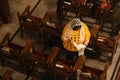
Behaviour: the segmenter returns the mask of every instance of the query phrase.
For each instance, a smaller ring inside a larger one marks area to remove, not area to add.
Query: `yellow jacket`
[[[90,32],[86,24],[82,22],[82,26],[81,29],[80,29],[76,31],[72,30],[73,29],[69,27],[71,27],[69,22],[68,25],[67,23],[63,30],[61,37],[61,40],[62,38],[64,48],[70,51],[78,51],[76,47],[68,40],[70,40],[74,41],[77,45],[79,44],[83,44],[85,40],[86,41],[90,41],[89,40],[91,36]]]

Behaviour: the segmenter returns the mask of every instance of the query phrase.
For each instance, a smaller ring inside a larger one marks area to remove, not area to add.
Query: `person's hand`
[[[79,44],[77,45],[78,49],[78,50],[86,48],[87,47],[83,44]]]
[[[84,53],[86,46],[84,44],[80,44],[79,47],[78,52],[78,56],[84,55]]]

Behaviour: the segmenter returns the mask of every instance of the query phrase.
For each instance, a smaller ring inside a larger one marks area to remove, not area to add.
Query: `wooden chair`
[[[76,62],[75,63],[64,59],[58,59],[54,65],[52,71],[51,69],[52,75],[52,80],[56,80],[57,78],[57,76],[62,75],[61,79],[62,78],[65,77],[65,78],[61,80],[64,80],[67,76],[69,78],[76,79],[76,72],[79,68],[81,70],[86,58],[87,57],[83,55],[78,57]]]
[[[24,33],[26,32],[32,35],[39,37],[40,42],[41,40],[41,18],[36,17],[31,15],[29,10],[30,8],[30,6],[27,6],[23,13],[21,15],[19,12],[17,13],[20,26],[21,36],[24,37]]]
[[[10,59],[9,60],[10,63],[12,59],[13,60],[17,62],[18,62],[19,65],[18,66],[22,69],[23,68],[22,64],[23,66],[22,62],[23,56],[28,53],[29,53],[32,48],[33,44],[34,44],[34,40],[30,40],[30,39],[25,42],[27,43],[23,46],[17,44],[10,41],[9,40],[10,33],[6,33],[5,37],[3,39],[0,43],[1,48],[0,49],[1,60],[4,67],[6,60],[6,59]],[[14,67],[18,64],[14,62],[10,64],[16,65],[12,67]]]
[[[6,70],[4,74],[3,75],[0,80],[12,80],[12,76],[13,72],[12,70]]]
[[[108,55],[104,55],[104,54],[101,56],[106,57],[107,57],[110,62],[112,62],[113,57],[116,52],[118,44],[118,41],[120,37],[120,34],[119,34],[113,38],[108,37],[99,35],[98,34],[98,38],[96,42],[96,47],[101,50],[107,52]],[[110,54],[112,55],[109,55]]]
[[[27,80],[30,75],[35,76],[41,78],[47,78],[47,77],[49,74],[48,70],[51,69],[51,65],[52,66],[54,62],[57,57],[57,55],[60,49],[59,48],[54,46],[49,54],[47,54],[44,52],[36,50],[33,50],[33,52],[29,54],[28,54],[24,57],[24,61],[25,63],[23,64],[26,64],[26,68],[27,76],[25,80]],[[40,72],[39,70],[40,68]]]
[[[83,76],[83,74],[80,75],[80,76],[82,80],[106,80],[106,77],[107,77],[107,72],[110,65],[110,62],[105,62],[104,69],[102,70],[102,69],[94,68],[94,67],[86,66],[85,64],[82,69],[82,72],[86,72],[91,74],[91,78],[88,79],[85,79],[85,76]],[[83,78],[83,79],[82,78]]]

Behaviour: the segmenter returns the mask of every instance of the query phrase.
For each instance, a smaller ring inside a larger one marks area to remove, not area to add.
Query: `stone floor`
[[[17,16],[17,12],[18,12],[22,13],[26,6],[29,5],[32,7],[30,9],[32,10],[35,5],[39,0],[9,0],[9,4],[12,17],[11,21],[9,21],[11,22],[7,24],[3,24],[0,28],[0,41],[1,41],[3,37],[6,33],[6,32],[10,32],[11,34],[10,38],[11,37],[12,37],[17,30],[19,26],[19,24]],[[36,8],[32,14],[32,15],[42,18],[44,15],[46,11],[51,10],[55,11],[56,9],[56,0],[41,0],[41,1]],[[120,54],[120,41],[119,39],[119,43],[117,51],[115,55],[114,56],[113,61],[107,73],[108,73],[107,78],[106,80],[110,80],[111,77],[113,72],[114,72],[114,69],[117,61]],[[26,75],[19,72],[13,69],[6,66],[7,67],[4,67],[0,66],[0,75],[2,76],[5,70],[8,69],[12,69],[14,72],[13,76],[13,80],[24,80],[26,76]],[[18,33],[12,41],[15,43],[19,44],[20,45],[24,45],[27,39],[29,39],[29,37],[25,36],[25,38],[21,38],[19,32]],[[104,63],[102,62],[100,62],[96,60],[91,60],[87,59],[86,62],[87,64],[95,67],[99,67],[99,68],[103,69],[103,67]],[[116,14],[113,16],[116,17],[116,23],[120,23],[120,8],[118,7],[116,7],[115,10]],[[42,49],[43,45],[44,44],[40,44],[35,46],[40,50]],[[119,67],[120,65],[120,60],[118,65]],[[36,44],[38,44],[38,41],[36,41]],[[111,79],[114,80],[114,79],[115,78]],[[117,66],[117,68],[116,71],[118,68]],[[28,79],[30,80],[30,78]]]

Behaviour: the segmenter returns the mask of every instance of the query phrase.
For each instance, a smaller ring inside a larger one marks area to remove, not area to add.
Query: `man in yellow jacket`
[[[79,18],[75,18],[73,19],[67,24],[66,25],[63,30],[61,37],[61,38],[63,42],[63,46],[65,49],[66,54],[66,58],[73,61],[74,59],[74,55],[78,56],[79,55],[81,54],[77,54],[82,50],[84,50],[82,48],[86,49],[84,48],[88,45],[90,38],[91,35],[89,30],[86,24],[82,22],[81,21]]]

